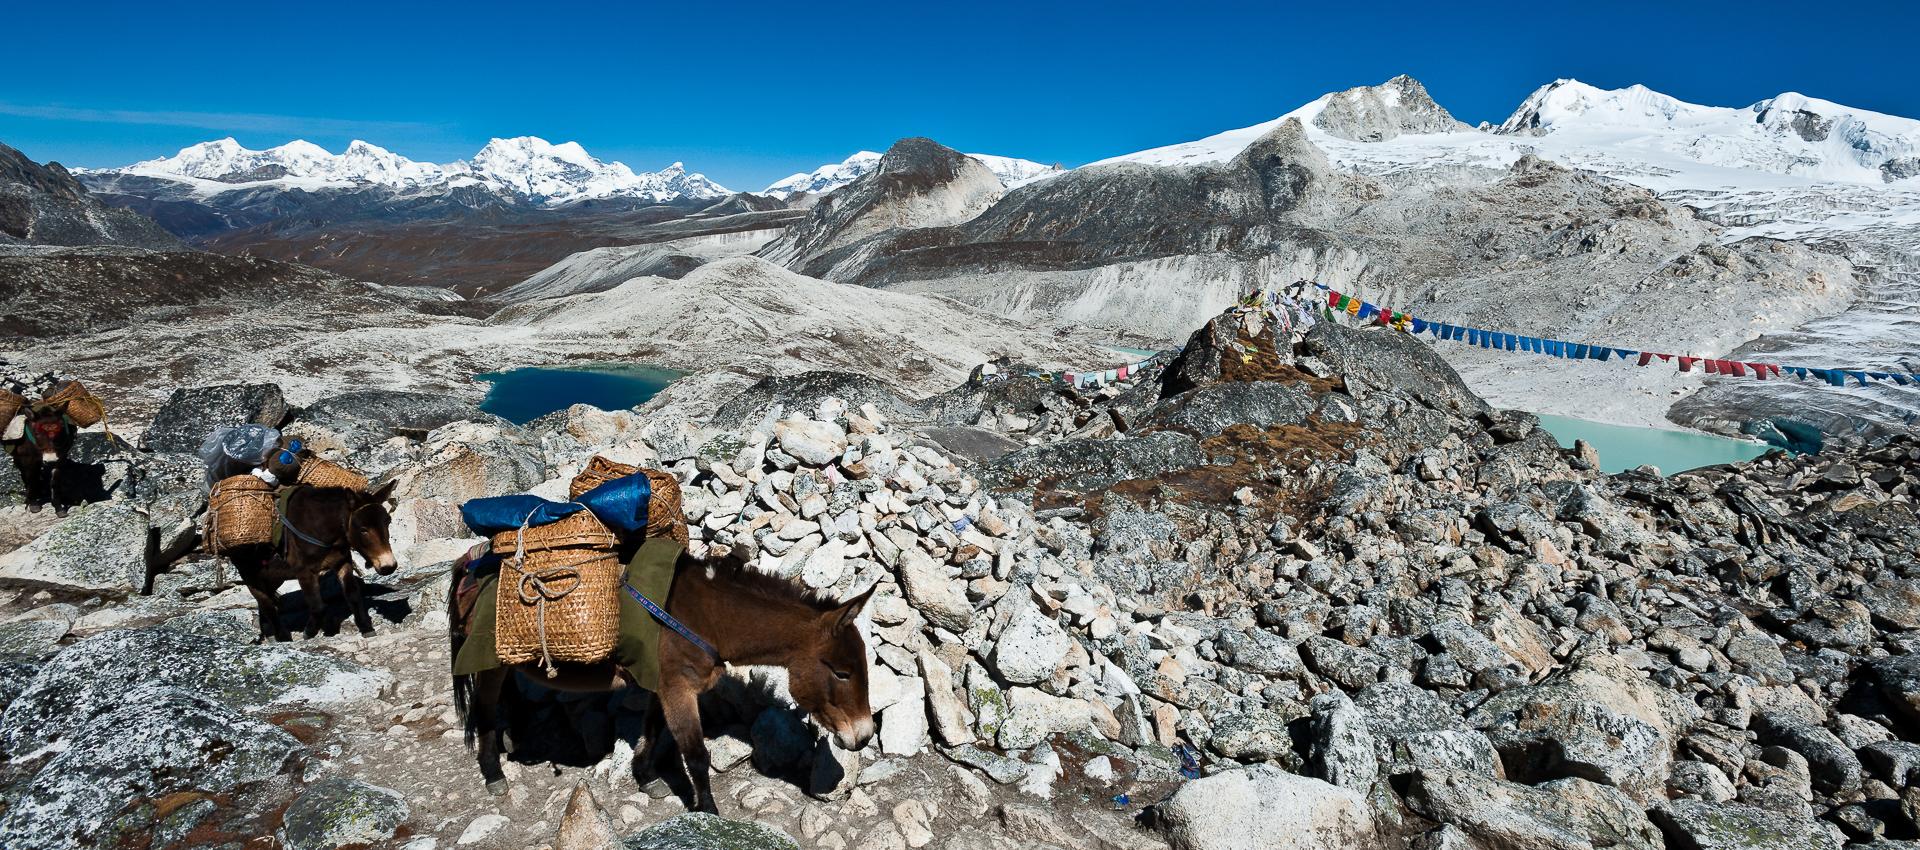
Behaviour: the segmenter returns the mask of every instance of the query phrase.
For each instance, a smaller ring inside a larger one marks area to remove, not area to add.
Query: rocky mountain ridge
[[[12,148],[0,143],[0,247],[18,245],[111,245],[161,249],[179,247],[179,241],[158,226],[138,213],[108,207],[92,197],[85,187],[58,163],[39,165]]]

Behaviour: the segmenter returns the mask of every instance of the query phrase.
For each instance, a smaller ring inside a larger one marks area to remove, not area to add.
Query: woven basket
[[[615,536],[586,510],[549,524],[498,534],[492,538],[493,550],[503,556],[495,603],[496,656],[505,664],[541,663],[553,676],[552,662],[596,663],[610,656],[617,641],[622,567],[614,551]]]
[[[249,474],[221,479],[210,491],[206,538],[210,551],[216,554],[244,546],[265,544],[271,541],[276,511],[272,487],[259,478]]]
[[[12,421],[27,405],[29,400],[24,396],[0,387],[0,430],[5,429]]]
[[[607,482],[628,476],[640,471],[640,467],[613,461],[599,455],[595,455],[590,458],[582,472],[572,478],[569,487],[569,499],[576,499],[585,493]]]
[[[297,483],[326,488],[341,488],[361,492],[367,492],[369,480],[364,476],[338,464],[315,457],[305,457],[300,460],[296,479]]]
[[[78,381],[67,381],[59,386],[43,400],[42,404],[50,406],[64,406],[66,417],[80,427],[90,427],[100,422],[105,413],[103,404]]]
[[[620,463],[595,455],[588,462],[585,469],[571,480],[569,488],[569,499],[575,499],[606,482],[637,473],[646,474],[652,491],[648,509],[648,524],[645,530],[646,538],[669,537],[686,546],[689,537],[681,500],[680,484],[672,474],[661,470],[647,469]]]

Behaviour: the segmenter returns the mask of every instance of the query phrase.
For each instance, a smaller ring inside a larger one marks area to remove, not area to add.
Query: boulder
[[[728,819],[704,813],[695,812],[678,815],[625,838],[620,845],[625,850],[800,850],[800,846],[791,836],[780,830],[757,822]]]
[[[349,845],[369,845],[389,839],[409,815],[409,807],[400,793],[349,778],[332,776],[311,784],[287,809],[283,823],[283,843],[287,850],[332,850]]]
[[[1173,848],[1180,850],[1339,850],[1377,846],[1380,841],[1365,798],[1354,791],[1264,765],[1228,771],[1185,783],[1158,811],[1158,821]]]
[[[1537,782],[1560,777],[1580,776],[1618,787],[1632,798],[1647,803],[1662,797],[1676,742],[1700,717],[1700,709],[1675,693],[1652,685],[1645,676],[1612,655],[1589,655],[1537,685],[1516,688],[1493,696],[1470,714],[1468,721],[1484,732],[1500,752],[1509,775],[1516,780]]]
[[[1818,822],[1748,805],[1687,800],[1675,800],[1650,812],[1667,837],[1668,845],[1683,850],[1839,850],[1840,845]]]
[[[1752,726],[1761,744],[1782,746],[1801,754],[1807,761],[1811,781],[1815,790],[1828,795],[1838,795],[1859,788],[1863,777],[1862,762],[1853,750],[1827,729],[1783,711],[1762,710],[1754,713]]]
[[[1912,579],[1881,579],[1857,590],[1857,600],[1865,606],[1875,621],[1890,629],[1903,630],[1920,629],[1920,582]]]
[[[1005,691],[1008,712],[998,731],[998,743],[1004,749],[1023,749],[1040,743],[1053,734],[1086,731],[1092,723],[1092,708],[1082,700],[1065,697],[1057,697],[1033,688],[1015,687]]]
[[[1423,817],[1459,828],[1488,850],[1595,850],[1600,847],[1627,850],[1659,850],[1664,846],[1660,835],[1638,805],[1616,789],[1579,779],[1562,779],[1532,787],[1465,772],[1423,770],[1412,774],[1403,796],[1409,806]]]
[[[70,848],[126,846],[153,827],[163,814],[158,802],[176,793],[235,794],[287,772],[302,747],[290,734],[201,696],[158,681],[116,688],[112,699],[64,738],[61,746],[45,752],[31,778],[16,785],[0,823],[0,845],[13,850],[66,850]],[[9,749],[16,768],[27,767],[25,750]],[[7,712],[13,718],[19,704]]]
[[[908,603],[931,623],[956,633],[964,633],[974,617],[974,608],[967,599],[964,582],[948,576],[947,568],[916,547],[901,550],[898,577],[902,592]]]
[[[491,424],[457,422],[431,432],[422,449],[422,462],[397,472],[394,495],[399,499],[433,498],[457,505],[474,498],[527,491],[549,479],[543,454],[521,429]]]
[[[1183,432],[1202,439],[1218,435],[1234,424],[1246,424],[1262,429],[1303,423],[1318,410],[1318,403],[1305,385],[1261,381],[1211,384],[1197,388],[1176,398],[1161,401],[1140,424],[1143,429],[1168,429]]]
[[[80,506],[65,520],[27,546],[0,557],[0,584],[15,584],[75,593],[123,596],[140,593],[146,587],[149,519],[127,502],[102,502]]]
[[[1033,684],[1050,679],[1074,641],[1050,615],[1031,602],[1021,604],[1001,631],[993,650],[991,662],[1003,681],[1017,685]]]
[[[0,719],[0,756],[16,758],[99,725],[95,719],[121,705],[123,693],[142,682],[169,685],[247,712],[281,704],[347,705],[375,696],[392,680],[386,672],[365,669],[340,659],[279,644],[252,645],[253,629],[233,617],[213,614],[173,621],[153,628],[107,631],[72,644],[48,661]]]
[[[880,713],[879,741],[882,754],[909,756],[919,753],[929,742],[929,724],[924,684],[917,678],[902,678],[902,698]]]
[[[288,407],[280,389],[276,384],[230,384],[176,389],[158,411],[141,440],[146,449],[158,452],[196,452],[216,427],[255,424],[277,429],[287,419]]]
[[[845,430],[835,423],[808,419],[786,419],[775,423],[773,433],[780,450],[805,463],[814,466],[824,466],[834,462],[845,452],[848,444]]]

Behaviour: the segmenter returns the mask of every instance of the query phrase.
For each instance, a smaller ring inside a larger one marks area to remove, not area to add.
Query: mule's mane
[[[711,570],[715,581],[729,585],[730,590],[748,593],[770,601],[799,603],[823,614],[843,605],[842,600],[826,596],[798,582],[753,568],[737,550],[719,558],[711,558],[703,561],[684,554],[680,557],[692,568]]]

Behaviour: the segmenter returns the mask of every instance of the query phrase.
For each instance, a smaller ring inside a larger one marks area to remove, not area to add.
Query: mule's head
[[[26,426],[34,446],[38,448],[42,462],[53,463],[63,459],[72,443],[71,426],[59,408],[48,407],[32,409]]]
[[[355,493],[347,527],[347,540],[350,547],[361,555],[379,575],[392,574],[399,565],[389,541],[390,516],[385,505],[396,482],[390,481],[371,493]]]
[[[856,623],[857,616],[874,591],[870,587],[866,592],[818,615],[820,619],[808,651],[797,652],[788,667],[788,686],[790,694],[801,709],[834,734],[841,748],[859,751],[874,735],[877,728],[870,709],[867,649]]]

